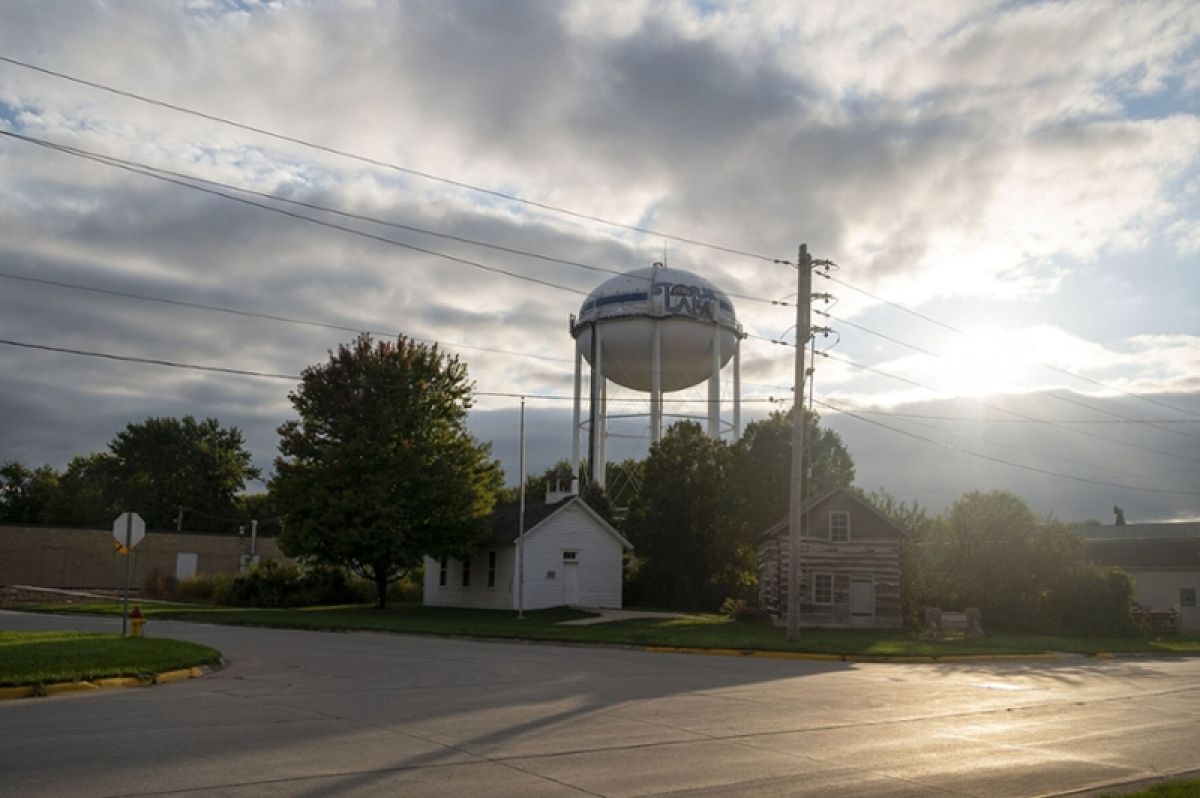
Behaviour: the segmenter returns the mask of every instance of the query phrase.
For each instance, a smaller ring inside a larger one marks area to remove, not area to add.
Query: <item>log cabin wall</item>
[[[904,534],[902,530],[848,492],[840,489],[820,499],[807,510],[801,545],[801,624],[807,626],[835,626],[868,625],[880,627],[898,627],[902,625],[901,586],[901,552]],[[759,549],[760,603],[783,619],[787,616],[788,530],[786,521],[768,531]],[[869,581],[873,586],[873,618],[851,617],[851,584],[853,580]],[[830,513],[849,513],[849,541],[830,541]],[[831,602],[814,602],[817,576],[828,577]]]

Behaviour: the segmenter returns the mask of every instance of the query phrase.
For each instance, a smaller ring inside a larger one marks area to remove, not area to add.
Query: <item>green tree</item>
[[[0,523],[25,524],[45,522],[47,504],[52,501],[54,492],[57,488],[58,474],[48,465],[32,470],[13,460],[0,468]]]
[[[375,342],[366,334],[330,353],[329,361],[305,369],[300,387],[288,396],[300,418],[283,423],[271,495],[286,524],[279,541],[287,553],[345,567],[376,584],[379,608],[386,607],[386,586],[420,564],[422,556],[463,555],[487,537],[492,506],[502,484],[502,474],[486,446],[476,441],[464,427],[473,387],[460,360],[408,339]]]
[[[726,596],[744,591],[744,576],[753,566],[743,542],[729,533],[729,512],[727,486],[730,462],[729,446],[706,435],[698,424],[686,422],[673,425],[658,443],[652,446],[644,467],[644,479],[636,499],[631,503],[625,527],[638,561],[633,592],[646,602],[684,609],[715,610]]]
[[[1069,602],[1069,594],[1078,589],[1094,590],[1096,580],[1089,574],[1084,543],[1074,528],[1051,518],[1038,518],[1021,498],[1004,491],[974,492],[962,495],[944,515],[928,523],[918,544],[916,556],[917,583],[923,602],[953,609],[974,605],[983,611],[985,626],[1046,632],[1066,623],[1061,611]],[[1120,586],[1103,578],[1098,579],[1115,588]]]
[[[181,419],[165,417],[148,419],[138,424],[129,424],[109,445],[111,477],[106,487],[112,510],[136,509],[151,528],[173,528],[180,506],[191,512],[187,517],[191,528],[230,531],[236,526],[235,497],[244,488],[246,480],[260,475],[245,447],[241,432],[235,428],[224,428],[212,417],[199,422],[190,415]]]
[[[113,457],[107,453],[94,453],[89,455],[74,457],[63,472],[58,476],[56,486],[49,494],[43,510],[43,522],[55,525],[100,528],[106,528],[115,518],[118,512],[112,485],[115,478]]]
[[[757,535],[786,516],[789,506],[791,475],[792,427],[793,410],[772,412],[767,418],[748,424],[743,435],[733,446],[731,476],[734,488],[733,494],[739,505],[739,515],[746,527],[746,535]],[[821,427],[817,414],[805,412],[805,446],[807,463],[811,476],[806,487],[806,497],[817,495],[831,485],[846,487],[853,482],[855,471],[853,460],[837,433]]]

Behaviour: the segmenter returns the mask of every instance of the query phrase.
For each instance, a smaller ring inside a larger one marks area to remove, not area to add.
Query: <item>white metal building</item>
[[[633,547],[624,537],[578,497],[570,497],[551,504],[539,503],[526,505],[523,607],[530,610],[559,606],[621,608],[622,602],[623,553]],[[514,504],[498,506],[493,515],[493,536],[489,544],[466,559],[450,557],[424,559],[423,605],[500,609],[518,608],[518,507]]]

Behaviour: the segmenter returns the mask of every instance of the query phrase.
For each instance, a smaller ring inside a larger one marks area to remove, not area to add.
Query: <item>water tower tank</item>
[[[592,323],[600,323],[604,377],[620,385],[637,391],[650,391],[652,387],[652,342],[656,323],[660,331],[661,391],[676,391],[696,385],[710,378],[713,366],[714,321],[719,328],[720,366],[724,366],[734,354],[739,329],[733,305],[727,296],[705,279],[689,271],[655,265],[618,275],[601,284],[585,300],[571,328],[579,349],[592,366]]]

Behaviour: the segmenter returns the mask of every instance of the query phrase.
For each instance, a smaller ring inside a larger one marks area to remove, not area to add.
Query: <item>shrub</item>
[[[292,606],[302,606],[332,604],[353,604],[370,602],[374,597],[374,586],[364,580],[351,578],[345,569],[339,567],[326,565],[314,565],[304,571],[297,582],[292,600]]]
[[[173,574],[166,573],[156,565],[143,580],[142,593],[144,597],[160,599],[174,599],[178,581]]]
[[[420,604],[423,596],[423,581],[419,573],[415,575],[411,574],[398,581],[392,583],[388,586],[387,595],[389,604]]]
[[[233,606],[276,608],[294,606],[299,593],[301,573],[296,565],[283,565],[271,560],[265,560],[233,579],[229,602]]]
[[[1050,627],[1046,631],[1096,636],[1112,635],[1119,636],[1129,635],[1137,631],[1131,612],[1133,605],[1134,588],[1131,578],[1120,569],[1091,566],[1080,566],[1063,572],[1045,594],[1043,616]]]
[[[736,622],[757,623],[769,621],[771,617],[770,612],[763,608],[747,602],[745,599],[735,598],[728,598],[722,603],[720,613],[726,615]]]
[[[193,577],[178,582],[173,593],[174,600],[185,602],[221,605],[229,605],[234,577],[229,574],[213,574]]]

